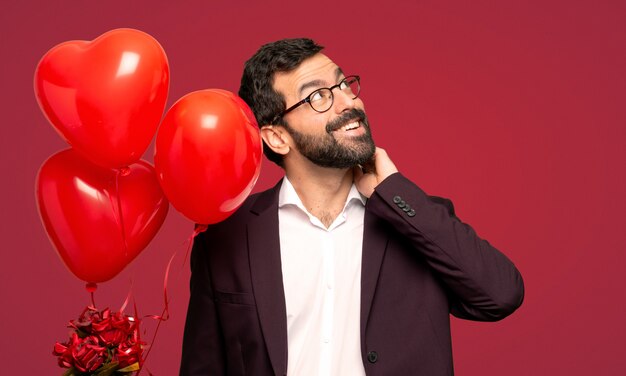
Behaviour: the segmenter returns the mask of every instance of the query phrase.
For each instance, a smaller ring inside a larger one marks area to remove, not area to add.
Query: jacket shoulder
[[[239,225],[247,222],[248,218],[251,216],[257,215],[261,212],[269,208],[273,205],[277,206],[278,200],[278,193],[280,190],[282,179],[273,187],[263,191],[252,194],[248,196],[241,206],[237,209],[228,217],[222,221],[208,226],[209,229],[219,229],[235,225]]]

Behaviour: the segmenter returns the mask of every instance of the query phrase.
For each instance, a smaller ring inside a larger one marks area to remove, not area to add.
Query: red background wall
[[[525,276],[527,291],[524,306],[509,319],[493,324],[452,321],[456,370],[458,375],[626,375],[625,211],[626,71],[626,4],[622,1],[396,1],[392,2],[274,1],[140,1],[10,1],[4,1],[0,13],[1,43],[2,121],[0,142],[2,183],[2,226],[0,347],[3,374],[61,374],[51,353],[54,341],[67,339],[66,321],[76,317],[89,300],[82,283],[67,271],[55,253],[39,221],[34,196],[34,180],[39,167],[47,157],[66,146],[40,113],[32,91],[32,77],[39,58],[51,47],[66,40],[91,39],[113,28],[133,27],[155,36],[167,52],[172,73],[168,106],[187,92],[205,88],[237,90],[243,62],[263,43],[285,37],[310,36],[327,46],[326,52],[348,72],[362,75],[364,98],[377,143],[386,148],[400,169],[429,193],[453,198],[460,217],[512,258]],[[174,252],[184,253],[184,242],[191,232],[192,224],[172,209],[160,233],[139,258],[114,280],[100,285],[95,299],[100,307],[119,308],[132,286],[141,314],[158,314],[162,308],[162,280],[167,261]],[[171,319],[162,326],[146,367],[156,375],[177,374],[187,297],[188,267],[179,255],[170,276]],[[274,184],[280,172],[265,160],[257,190]],[[148,338],[154,332],[155,322],[144,320]],[[145,159],[152,160],[150,147]]]

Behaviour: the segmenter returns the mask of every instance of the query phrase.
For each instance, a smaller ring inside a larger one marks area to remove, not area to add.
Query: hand
[[[354,167],[353,171],[355,184],[359,192],[363,195],[369,198],[373,193],[376,186],[386,178],[392,174],[398,172],[396,167],[389,157],[384,149],[376,147],[374,155],[370,161],[364,165]]]

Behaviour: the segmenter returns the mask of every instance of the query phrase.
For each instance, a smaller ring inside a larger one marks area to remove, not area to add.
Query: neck
[[[285,166],[286,176],[292,184],[295,190],[306,209],[323,223],[327,228],[331,225],[335,219],[342,211],[353,182],[352,169],[343,169],[325,168],[309,163],[307,167],[291,168]]]

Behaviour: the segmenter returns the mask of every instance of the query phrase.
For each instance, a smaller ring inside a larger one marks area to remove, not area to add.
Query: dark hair
[[[273,88],[275,73],[280,72],[288,72],[294,70],[305,60],[320,52],[324,48],[310,39],[304,38],[285,39],[263,45],[245,64],[238,95],[251,107],[260,128],[271,123],[278,114],[285,109],[285,98]],[[267,158],[280,166],[283,165],[282,156],[274,152],[264,143],[263,150]],[[281,117],[278,125],[286,125]]]

